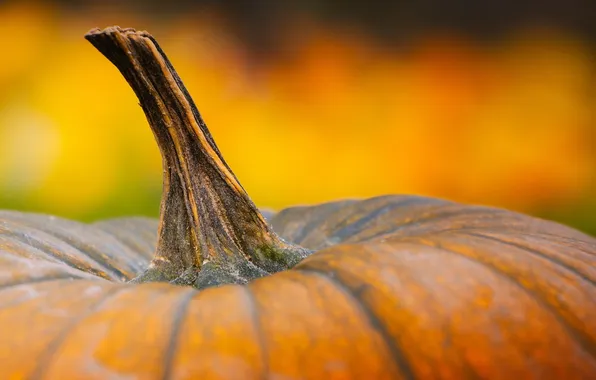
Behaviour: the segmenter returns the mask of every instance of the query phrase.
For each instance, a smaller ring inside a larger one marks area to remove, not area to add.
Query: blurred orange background
[[[161,191],[161,163],[156,145],[135,96],[117,70],[82,38],[90,28],[117,25],[148,30],[157,38],[188,87],[228,163],[258,206],[278,209],[287,205],[316,203],[340,198],[367,197],[389,193],[411,193],[504,207],[557,220],[596,235],[596,64],[594,44],[586,34],[547,23],[523,23],[487,40],[478,40],[472,33],[451,28],[417,28],[398,39],[380,38],[363,24],[350,21],[328,22],[316,17],[316,12],[304,11],[269,24],[259,38],[251,40],[244,34],[258,27],[259,21],[221,7],[218,2],[200,2],[171,10],[138,8],[114,2],[79,2],[76,7],[52,2],[14,2],[0,4],[0,183],[0,207],[41,212],[83,220],[134,214],[157,216]]]

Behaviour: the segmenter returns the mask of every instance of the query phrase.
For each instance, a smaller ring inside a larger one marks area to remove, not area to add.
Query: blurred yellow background
[[[187,7],[182,11],[163,14],[105,3],[83,2],[75,8],[48,2],[6,2],[0,8],[0,207],[48,213],[84,220],[130,214],[157,215],[161,190],[161,163],[157,148],[136,98],[116,69],[82,38],[89,29],[113,24],[149,30],[159,41],[189,89],[228,163],[259,207],[278,208],[295,204],[310,204],[339,198],[372,196],[390,193],[422,194],[473,203],[499,206],[551,218],[596,234],[596,63],[593,43],[562,28],[529,26],[517,28],[490,42],[477,41],[464,33],[432,30],[411,34],[401,48],[390,48],[362,27],[316,22],[305,13],[272,31],[278,48],[276,54],[262,54],[244,41],[232,18],[215,5]]]

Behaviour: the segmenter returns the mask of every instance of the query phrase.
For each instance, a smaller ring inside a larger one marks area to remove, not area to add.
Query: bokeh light
[[[116,69],[82,38],[87,29],[115,24],[149,30],[158,39],[188,87],[229,164],[258,205],[278,209],[287,205],[316,203],[339,198],[366,197],[390,193],[419,194],[503,207],[555,219],[596,234],[596,64],[592,42],[564,29],[531,26],[517,28],[495,40],[479,41],[462,32],[427,30],[411,34],[394,49],[364,29],[345,22],[340,28],[304,15],[274,30],[278,53],[265,55],[246,42],[217,5],[191,7],[159,17],[159,12],[138,12],[111,2],[103,5],[90,2],[73,7],[47,2],[10,2],[0,5],[1,50],[0,79],[0,207],[48,213],[84,220],[131,214],[157,215],[161,188],[161,159],[136,98]]]

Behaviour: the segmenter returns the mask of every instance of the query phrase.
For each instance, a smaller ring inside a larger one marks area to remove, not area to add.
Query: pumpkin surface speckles
[[[345,379],[583,379],[596,378],[596,239],[566,226],[500,209],[465,205],[426,197],[396,195],[289,208],[278,212],[258,212],[223,159],[185,88],[155,40],[148,33],[115,27],[91,31],[86,37],[117,66],[137,93],[166,162],[160,221],[144,218],[122,218],[86,224],[43,215],[0,210],[0,379]]]

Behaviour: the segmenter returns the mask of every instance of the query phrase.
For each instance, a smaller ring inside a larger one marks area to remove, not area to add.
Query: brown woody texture
[[[201,117],[182,113],[195,107],[172,104],[190,97],[183,92],[167,97],[165,90],[184,86],[171,82],[145,99],[139,97],[164,155],[164,196],[161,222],[140,218],[111,219],[88,225],[49,216],[0,211],[0,377],[14,379],[107,379],[111,378],[158,379],[473,379],[587,379],[596,377],[596,239],[568,227],[508,211],[416,196],[388,196],[285,209],[264,218],[250,201],[221,157],[202,121],[198,130],[190,125]],[[168,61],[149,34],[128,29],[110,28],[89,35],[131,45],[131,70],[150,70],[145,78],[150,78]],[[155,127],[164,119],[152,120],[146,106],[160,99],[176,120],[156,132]],[[168,130],[185,131],[187,140],[168,152],[159,134]],[[155,62],[138,52],[141,46],[154,47]],[[159,280],[194,286],[179,286],[145,281]],[[189,177],[183,177],[182,161],[187,163]],[[191,136],[204,136],[203,141],[193,142]],[[178,153],[186,149],[196,149],[185,156]],[[244,276],[229,274],[245,268]],[[212,269],[206,281],[199,276]]]

